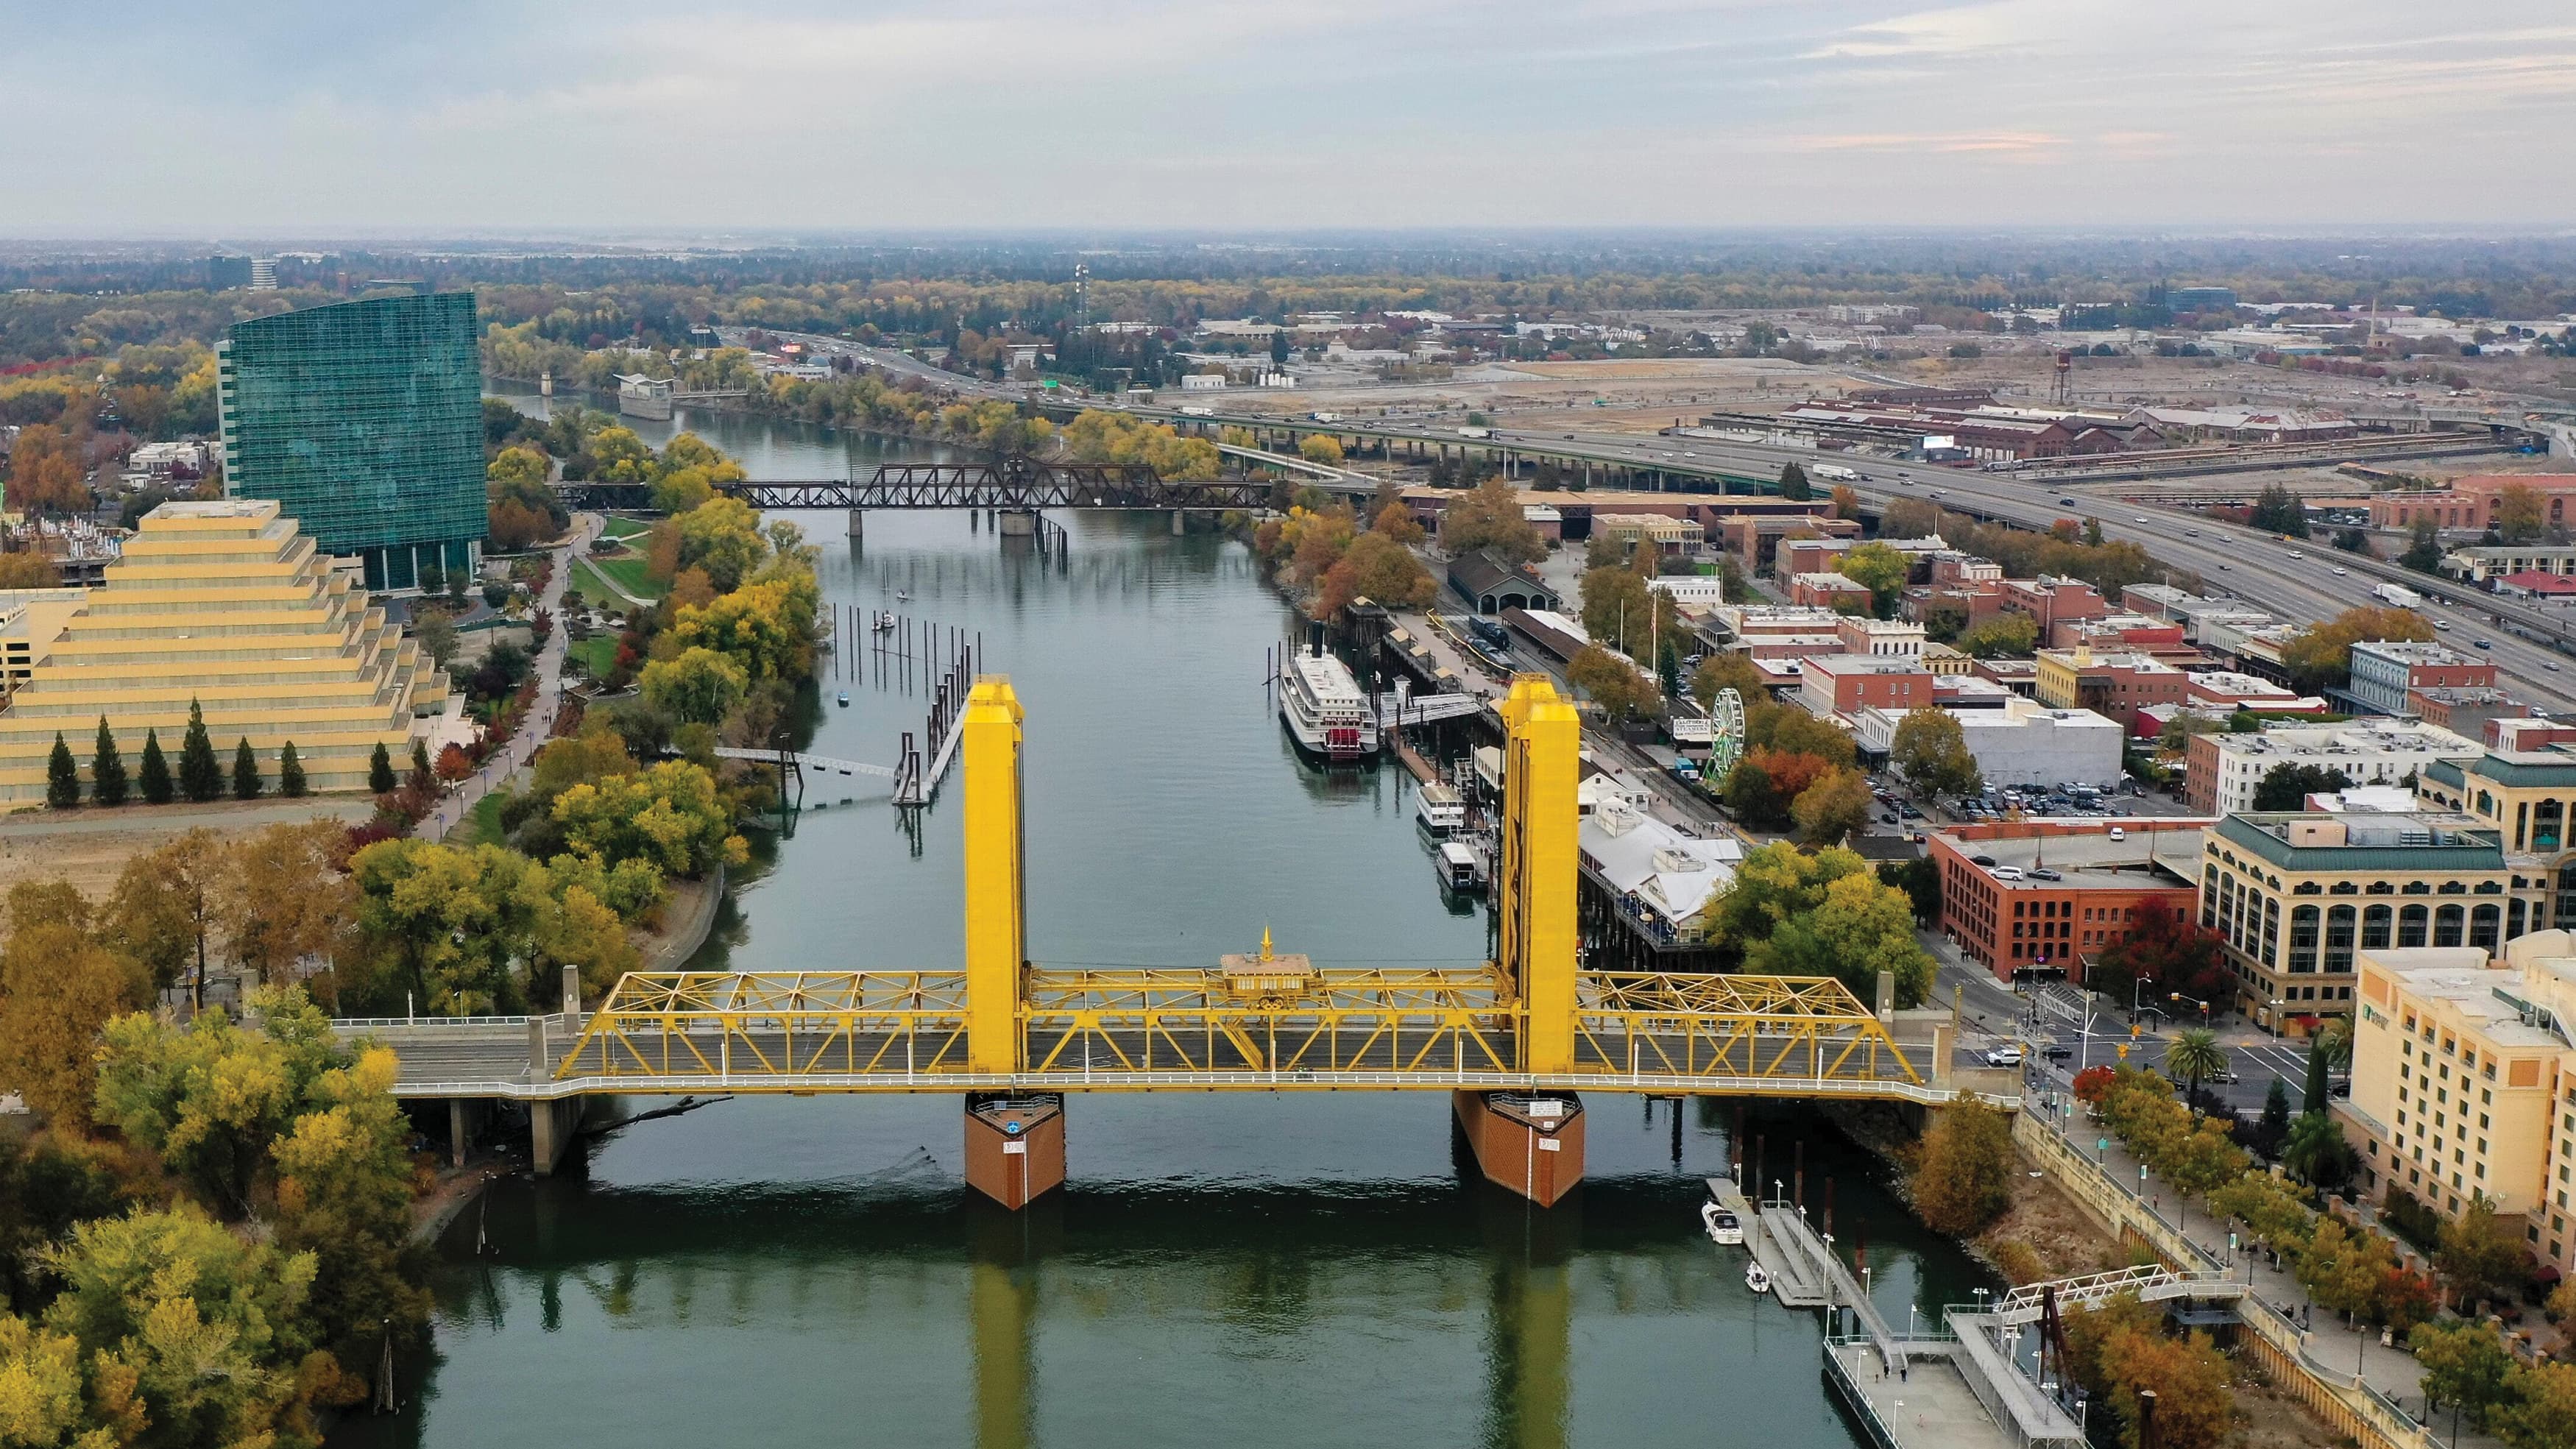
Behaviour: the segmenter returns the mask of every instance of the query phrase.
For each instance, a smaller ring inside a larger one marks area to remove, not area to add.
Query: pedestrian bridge
[[[1026,957],[1020,794],[1022,711],[1005,678],[975,684],[960,724],[966,893],[963,968],[630,973],[586,1013],[569,978],[563,1010],[551,1016],[339,1023],[344,1034],[383,1038],[402,1058],[398,1096],[558,1103],[595,1094],[965,1092],[1025,1101],[1083,1092],[1434,1090],[1549,1099],[1590,1091],[1891,1100],[1932,1106],[1948,1100],[1945,1033],[1900,1044],[1891,1033],[1892,983],[1881,977],[1875,1010],[1835,979],[1585,970],[1578,958],[1576,796],[1579,716],[1542,678],[1521,677],[1500,706],[1508,731],[1496,960],[1404,970],[1337,969],[1261,946],[1200,967],[1052,968]],[[1530,1129],[1554,1140],[1580,1117],[1548,1114],[1544,1100]],[[1565,1165],[1580,1175],[1578,1127]]]

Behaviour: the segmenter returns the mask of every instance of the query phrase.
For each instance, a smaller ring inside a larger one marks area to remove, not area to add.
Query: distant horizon
[[[243,8],[46,6],[13,17],[12,85],[0,92],[0,124],[17,137],[6,228],[32,238],[595,236],[1114,229],[1261,235],[1283,228],[1470,229],[1522,225],[1673,229],[1898,227],[2224,233],[2433,227],[2475,233],[2576,228],[2576,109],[2576,30],[2562,0],[2485,0],[2473,17],[2389,0],[2173,0],[2150,11],[2114,0],[1864,0],[1828,9],[1763,0],[1420,0],[1401,8],[1328,0],[1274,6],[1182,0],[851,0],[829,11],[788,13],[738,0],[565,0],[545,8],[478,0],[352,8],[301,0],[256,0]]]

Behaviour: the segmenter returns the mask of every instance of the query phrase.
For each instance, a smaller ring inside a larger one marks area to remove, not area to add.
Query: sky
[[[1947,6],[1881,0],[1135,0],[552,0],[548,3],[248,0],[222,5],[31,0],[11,8],[1,106],[0,235],[208,237],[1085,227],[1244,230],[1327,227],[2168,226],[2500,225],[2544,231],[2576,221],[2576,5],[2560,0],[2009,0]]]

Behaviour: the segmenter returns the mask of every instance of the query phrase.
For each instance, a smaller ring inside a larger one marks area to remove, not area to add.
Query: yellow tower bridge
[[[1521,676],[1502,706],[1507,738],[1501,856],[1494,884],[1500,943],[1494,962],[1449,968],[1335,969],[1262,945],[1199,968],[1055,969],[1027,959],[1020,704],[1005,677],[979,679],[962,716],[965,964],[959,969],[632,973],[587,1015],[568,986],[563,1014],[493,1023],[345,1023],[392,1041],[404,1058],[404,1096],[525,1100],[535,1119],[539,1168],[550,1169],[577,1121],[579,1099],[594,1094],[946,1092],[966,1094],[968,1181],[1014,1208],[1063,1178],[1063,1094],[1083,1092],[1433,1090],[1453,1092],[1460,1122],[1489,1176],[1540,1202],[1552,1202],[1581,1179],[1581,1091],[1897,1100],[1930,1106],[1949,1099],[1946,1030],[1901,1046],[1891,1033],[1888,982],[1874,1011],[1835,978],[1588,971],[1580,964],[1577,925],[1578,711],[1541,677]]]

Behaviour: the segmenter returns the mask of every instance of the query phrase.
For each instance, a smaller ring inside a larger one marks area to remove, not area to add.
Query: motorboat
[[[873,619],[870,626],[873,632],[892,632],[896,627],[896,621],[890,611],[881,611]]]
[[[839,707],[847,708],[850,703],[850,695],[845,691],[840,691],[837,696],[837,703]]]
[[[1749,1290],[1758,1295],[1769,1293],[1771,1288],[1770,1276],[1758,1260],[1749,1263],[1745,1275],[1745,1282]]]
[[[895,596],[898,602],[909,602],[911,598],[908,592],[902,591],[898,591]]]
[[[1435,782],[1422,785],[1416,793],[1416,815],[1422,830],[1436,838],[1444,838],[1464,827],[1466,820],[1465,805],[1458,791],[1452,787]]]
[[[1745,1239],[1738,1215],[1713,1200],[1703,1202],[1700,1213],[1704,1228],[1713,1243],[1726,1246],[1741,1245]]]
[[[1478,893],[1485,887],[1483,863],[1469,845],[1450,839],[1442,844],[1437,855],[1437,867],[1441,883],[1446,890],[1461,895]]]

